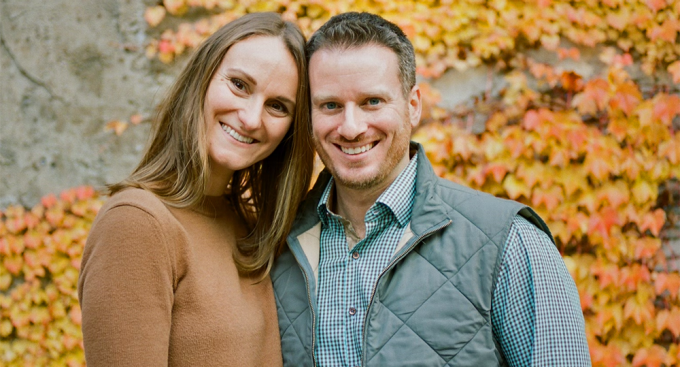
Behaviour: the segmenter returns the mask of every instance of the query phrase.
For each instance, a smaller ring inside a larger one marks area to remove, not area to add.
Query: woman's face
[[[207,195],[218,195],[223,193],[234,172],[249,167],[270,155],[282,140],[290,126],[295,108],[298,82],[298,72],[294,58],[279,37],[267,36],[252,36],[231,46],[224,57],[209,85],[206,96],[204,108],[209,158],[211,162],[211,177]]]

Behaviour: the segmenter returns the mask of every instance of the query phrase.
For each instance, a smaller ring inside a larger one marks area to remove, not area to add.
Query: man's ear
[[[421,90],[420,90],[418,85],[415,85],[409,93],[408,97],[409,113],[409,117],[412,128],[417,127],[420,121],[422,110]]]

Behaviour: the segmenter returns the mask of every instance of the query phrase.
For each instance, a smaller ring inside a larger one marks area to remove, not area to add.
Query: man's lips
[[[370,150],[375,147],[376,143],[375,142],[371,142],[369,143],[361,146],[355,147],[346,147],[341,145],[337,145],[341,150],[344,153],[350,155],[355,155],[366,152]]]

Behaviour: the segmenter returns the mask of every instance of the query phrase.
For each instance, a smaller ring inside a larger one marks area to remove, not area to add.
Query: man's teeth
[[[357,154],[365,152],[373,148],[374,144],[375,143],[371,143],[361,147],[351,148],[341,147],[341,150],[346,154],[354,155]]]
[[[222,124],[222,128],[224,131],[235,139],[239,141],[244,143],[251,144],[254,140],[253,138],[245,137],[241,135],[231,128],[229,126]]]

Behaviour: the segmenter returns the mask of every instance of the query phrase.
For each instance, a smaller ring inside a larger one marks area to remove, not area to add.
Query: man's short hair
[[[415,84],[415,55],[413,46],[404,33],[398,26],[377,15],[364,12],[348,12],[331,17],[320,29],[316,31],[307,43],[307,56],[309,60],[315,52],[324,49],[345,49],[372,44],[386,47],[392,50],[397,56],[399,64],[399,76],[405,98]]]

